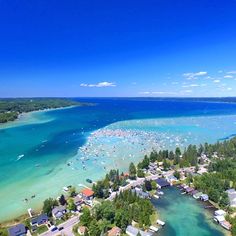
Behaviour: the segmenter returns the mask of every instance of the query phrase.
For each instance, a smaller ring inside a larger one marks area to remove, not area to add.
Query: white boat
[[[24,154],[22,154],[18,156],[17,161],[24,157]]]
[[[63,191],[68,192],[69,189],[67,187],[63,187]]]
[[[154,232],[157,232],[158,230],[158,228],[153,226],[150,226],[149,229]]]
[[[166,225],[164,224],[166,223],[158,219],[156,223],[162,226]]]
[[[154,198],[159,199],[159,196],[157,195],[153,195]]]

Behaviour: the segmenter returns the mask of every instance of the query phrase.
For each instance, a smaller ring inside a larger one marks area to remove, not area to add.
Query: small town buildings
[[[108,232],[108,236],[120,236],[122,231],[120,228],[115,226],[116,227],[114,227],[110,230]]]
[[[220,224],[221,222],[225,221],[225,217],[222,215],[218,215],[220,216],[214,216],[214,221],[215,221]]]
[[[127,226],[126,230],[126,234],[130,236],[137,236],[138,233],[142,234],[140,235],[143,236],[151,236],[154,234],[151,232],[145,232],[141,230],[140,230],[137,228],[130,225],[128,226]]]
[[[33,218],[32,217],[30,224],[33,226],[39,226],[44,224],[48,222],[49,219],[47,215],[46,214],[42,214],[37,216]]]
[[[232,207],[236,207],[236,193],[235,189],[230,189],[225,192],[229,195],[228,196],[229,200],[231,208]]]
[[[78,230],[79,235],[84,235],[87,229],[88,228],[84,226],[80,226],[79,225]]]
[[[90,189],[86,188],[82,190],[81,193],[83,199],[87,201],[90,200],[92,200],[94,196],[94,192]]]
[[[158,178],[156,181],[158,189],[159,188],[161,188],[170,186],[170,183],[164,178]]]
[[[64,206],[56,206],[54,209],[53,207],[52,214],[55,219],[60,219],[64,216],[67,211],[66,212],[66,207]]]
[[[9,236],[25,236],[27,233],[27,229],[24,224],[18,224],[14,226],[13,226],[8,229]]]

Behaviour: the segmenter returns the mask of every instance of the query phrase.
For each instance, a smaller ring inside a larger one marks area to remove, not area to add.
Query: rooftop
[[[90,197],[94,195],[94,192],[90,189],[86,189],[88,188],[84,189],[81,191],[82,194],[88,197]]]

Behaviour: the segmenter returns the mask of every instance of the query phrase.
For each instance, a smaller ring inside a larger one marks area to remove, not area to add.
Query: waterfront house
[[[191,193],[192,196],[198,193],[200,191],[196,190],[193,190]]]
[[[158,188],[161,188],[170,186],[170,183],[164,178],[158,178],[156,181]]]
[[[66,207],[64,206],[56,206],[54,209],[53,207],[52,214],[55,219],[60,219],[64,216],[67,211],[66,212]]]
[[[230,189],[225,192],[229,195],[228,196],[229,200],[231,208],[232,207],[236,207],[236,193],[235,189]]]
[[[221,224],[221,222],[225,221],[225,217],[221,215],[217,216],[214,216],[214,221],[215,221],[220,224]]]
[[[199,192],[195,194],[192,196],[196,199],[199,199],[200,197],[203,193],[201,192]]]
[[[227,213],[223,210],[219,209],[220,210],[216,210],[214,213],[215,216],[225,216],[226,214]]]
[[[44,224],[48,222],[49,219],[47,215],[45,214],[41,214],[37,216],[33,218],[32,217],[30,224],[33,226],[39,226]]]
[[[232,227],[230,223],[227,221],[225,220],[221,222],[220,225],[224,228],[228,230],[231,230],[231,226]]]
[[[170,175],[166,177],[167,181],[172,185],[177,181],[179,180],[175,177],[176,176]]]
[[[86,188],[81,191],[82,197],[84,200],[89,201],[87,200],[92,200],[94,195],[94,192],[90,189]]]
[[[114,227],[110,230],[108,232],[108,236],[120,236],[122,231],[119,227],[116,226]]]
[[[83,198],[82,200],[81,196],[78,195],[74,197],[74,203],[77,207],[82,205],[83,203]]]
[[[208,195],[207,194],[203,194],[200,196],[200,200],[204,201],[208,201],[209,199]]]
[[[126,234],[130,236],[137,236],[138,233],[142,234],[140,235],[143,236],[151,236],[154,234],[151,232],[145,232],[141,230],[140,230],[137,228],[130,225],[128,226],[127,226],[126,230]]]
[[[14,226],[13,226],[8,229],[9,236],[25,236],[27,233],[27,229],[24,224],[18,224]]]
[[[131,191],[141,198],[146,199],[150,198],[150,194],[147,192],[145,192],[138,188],[134,188],[136,189],[132,189]]]
[[[187,194],[189,194],[194,191],[194,188],[190,187],[187,187],[185,190]]]

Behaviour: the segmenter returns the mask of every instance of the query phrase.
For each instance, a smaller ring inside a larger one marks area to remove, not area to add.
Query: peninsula
[[[71,99],[65,98],[8,98],[10,99],[5,98],[4,99],[0,99],[0,123],[5,123],[7,122],[16,120],[21,113],[23,113],[41,110],[49,109],[62,108],[72,106],[83,106],[90,105],[87,103],[83,103],[75,101]]]

